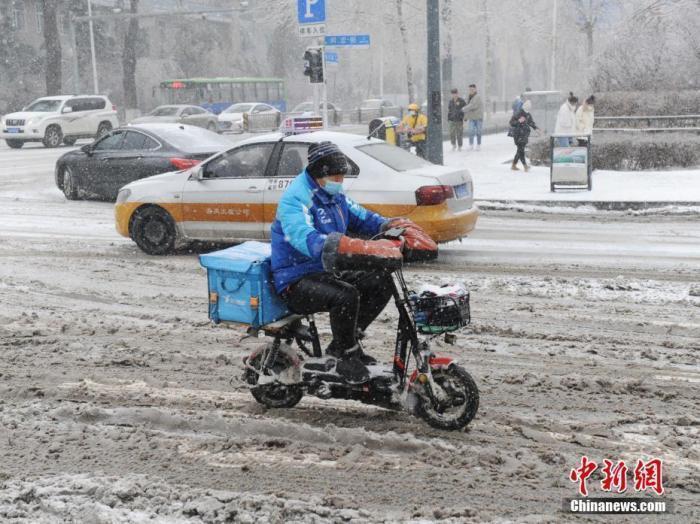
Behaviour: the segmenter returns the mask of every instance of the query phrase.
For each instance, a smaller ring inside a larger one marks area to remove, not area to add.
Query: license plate
[[[469,196],[469,192],[467,184],[462,184],[460,185],[454,186],[454,190],[455,196],[458,199],[465,198]]]
[[[6,131],[8,133],[21,133],[21,129],[19,128],[7,128]]]

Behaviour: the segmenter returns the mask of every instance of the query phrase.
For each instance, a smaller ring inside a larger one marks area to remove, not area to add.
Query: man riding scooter
[[[364,208],[343,194],[343,179],[348,170],[347,159],[338,146],[330,142],[320,142],[309,146],[307,168],[298,175],[285,192],[278,205],[276,217],[271,229],[272,253],[272,267],[276,291],[286,302],[292,311],[301,315],[329,311],[333,340],[325,352],[337,358],[336,370],[349,384],[365,383],[370,377],[367,366],[376,362],[362,351],[358,339],[384,308],[392,296],[392,282],[387,282],[380,271],[356,270],[373,266],[377,268],[402,260],[402,252],[396,241],[353,238],[347,234],[368,238],[374,237],[391,228],[403,228],[404,247],[414,252],[437,252],[437,245],[421,228],[408,219],[400,218],[388,219]]]

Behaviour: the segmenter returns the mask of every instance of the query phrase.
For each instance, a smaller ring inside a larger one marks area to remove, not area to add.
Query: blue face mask
[[[343,192],[343,184],[341,183],[330,180],[329,179],[323,187],[324,190],[331,195],[335,195],[339,194]]]

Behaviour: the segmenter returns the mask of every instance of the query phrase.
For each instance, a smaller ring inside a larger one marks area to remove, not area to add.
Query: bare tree
[[[123,70],[123,86],[125,107],[128,109],[135,109],[138,105],[136,82],[136,73],[138,32],[139,26],[137,17],[133,17],[129,19],[128,29],[125,34],[122,64]],[[135,15],[138,11],[139,0],[130,0],[130,12]]]
[[[483,27],[484,29],[484,62],[483,85],[483,97],[484,109],[488,108],[489,102],[489,97],[491,90],[491,77],[493,66],[493,53],[491,39],[491,34],[489,26],[488,0],[481,0],[480,8]]]
[[[61,45],[58,30],[57,15],[57,11],[59,0],[42,0],[43,18],[44,45],[46,52],[46,64],[45,71],[46,89],[47,95],[56,95],[62,93]]]
[[[406,69],[406,74],[409,103],[413,103],[416,102],[416,89],[413,75],[413,71],[409,45],[408,36],[408,32],[403,11],[404,0],[396,0],[397,19],[402,40],[405,61]]]
[[[441,14],[443,29],[442,36],[443,34],[443,65],[442,69],[443,77],[443,91],[446,96],[446,92],[453,87],[452,74],[452,42],[453,20],[452,0],[443,0]]]
[[[580,31],[584,33],[586,37],[586,63],[589,68],[592,63],[594,51],[594,32],[601,18],[610,7],[613,2],[610,0],[572,0],[574,5],[576,16],[576,23]]]

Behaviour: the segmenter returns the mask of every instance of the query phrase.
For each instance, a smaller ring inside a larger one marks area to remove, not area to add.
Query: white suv
[[[62,143],[72,145],[80,138],[97,138],[119,125],[115,106],[104,96],[59,96],[43,97],[34,101],[20,112],[5,115],[0,121],[0,135],[11,148],[21,148],[25,142],[40,141],[47,147],[57,147]]]

